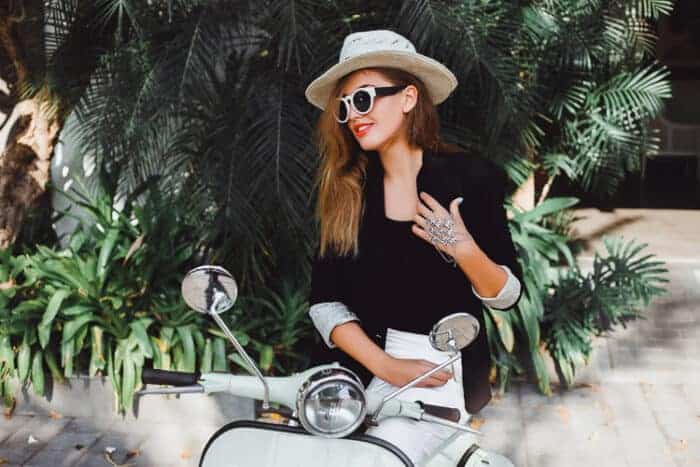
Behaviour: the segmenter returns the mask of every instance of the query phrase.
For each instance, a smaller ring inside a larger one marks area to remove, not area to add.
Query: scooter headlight
[[[297,412],[302,426],[310,433],[324,437],[339,438],[347,435],[356,430],[365,418],[367,409],[366,398],[362,383],[354,373],[344,368],[326,368],[315,373],[300,387],[297,397]]]

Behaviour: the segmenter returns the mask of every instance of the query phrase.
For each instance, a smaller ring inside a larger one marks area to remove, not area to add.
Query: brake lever
[[[467,432],[478,435],[483,436],[483,433],[477,430],[473,429],[468,426],[453,422],[427,413],[422,413],[421,420],[446,426],[458,430]]]

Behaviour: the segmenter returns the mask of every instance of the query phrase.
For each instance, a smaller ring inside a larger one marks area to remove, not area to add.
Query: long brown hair
[[[353,256],[359,253],[358,237],[360,222],[364,209],[363,183],[366,177],[368,158],[353,136],[347,125],[341,125],[335,120],[334,113],[336,106],[332,104],[350,75],[346,75],[338,81],[330,95],[328,104],[318,120],[314,135],[315,141],[319,151],[320,163],[314,184],[319,188],[315,214],[320,226],[320,256],[324,256],[330,248],[343,257],[352,251]],[[394,85],[414,85],[418,91],[417,103],[407,115],[408,140],[410,146],[417,146],[430,151],[452,153],[461,150],[458,146],[443,142],[440,137],[440,126],[438,113],[422,81],[408,72],[394,68],[377,67],[371,69],[380,73]]]

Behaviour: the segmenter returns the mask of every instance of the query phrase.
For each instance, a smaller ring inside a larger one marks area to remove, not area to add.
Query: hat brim
[[[305,91],[306,100],[323,111],[326,105],[331,92],[337,80],[354,71],[369,67],[385,67],[402,69],[414,75],[421,80],[428,90],[432,102],[436,105],[444,101],[456,87],[458,82],[455,76],[449,69],[439,62],[429,57],[415,52],[399,51],[377,51],[363,54],[334,65],[308,85]]]

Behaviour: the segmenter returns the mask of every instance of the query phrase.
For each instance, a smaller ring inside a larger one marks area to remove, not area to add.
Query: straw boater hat
[[[458,83],[453,73],[441,63],[431,58],[416,52],[414,45],[407,39],[401,35],[389,30],[373,30],[351,33],[345,37],[338,62],[309,84],[305,92],[305,96],[310,103],[323,110],[334,86],[339,79],[352,72],[362,68],[379,66],[402,69],[412,74],[421,80],[426,87],[434,105],[438,104],[445,100],[456,87]]]

